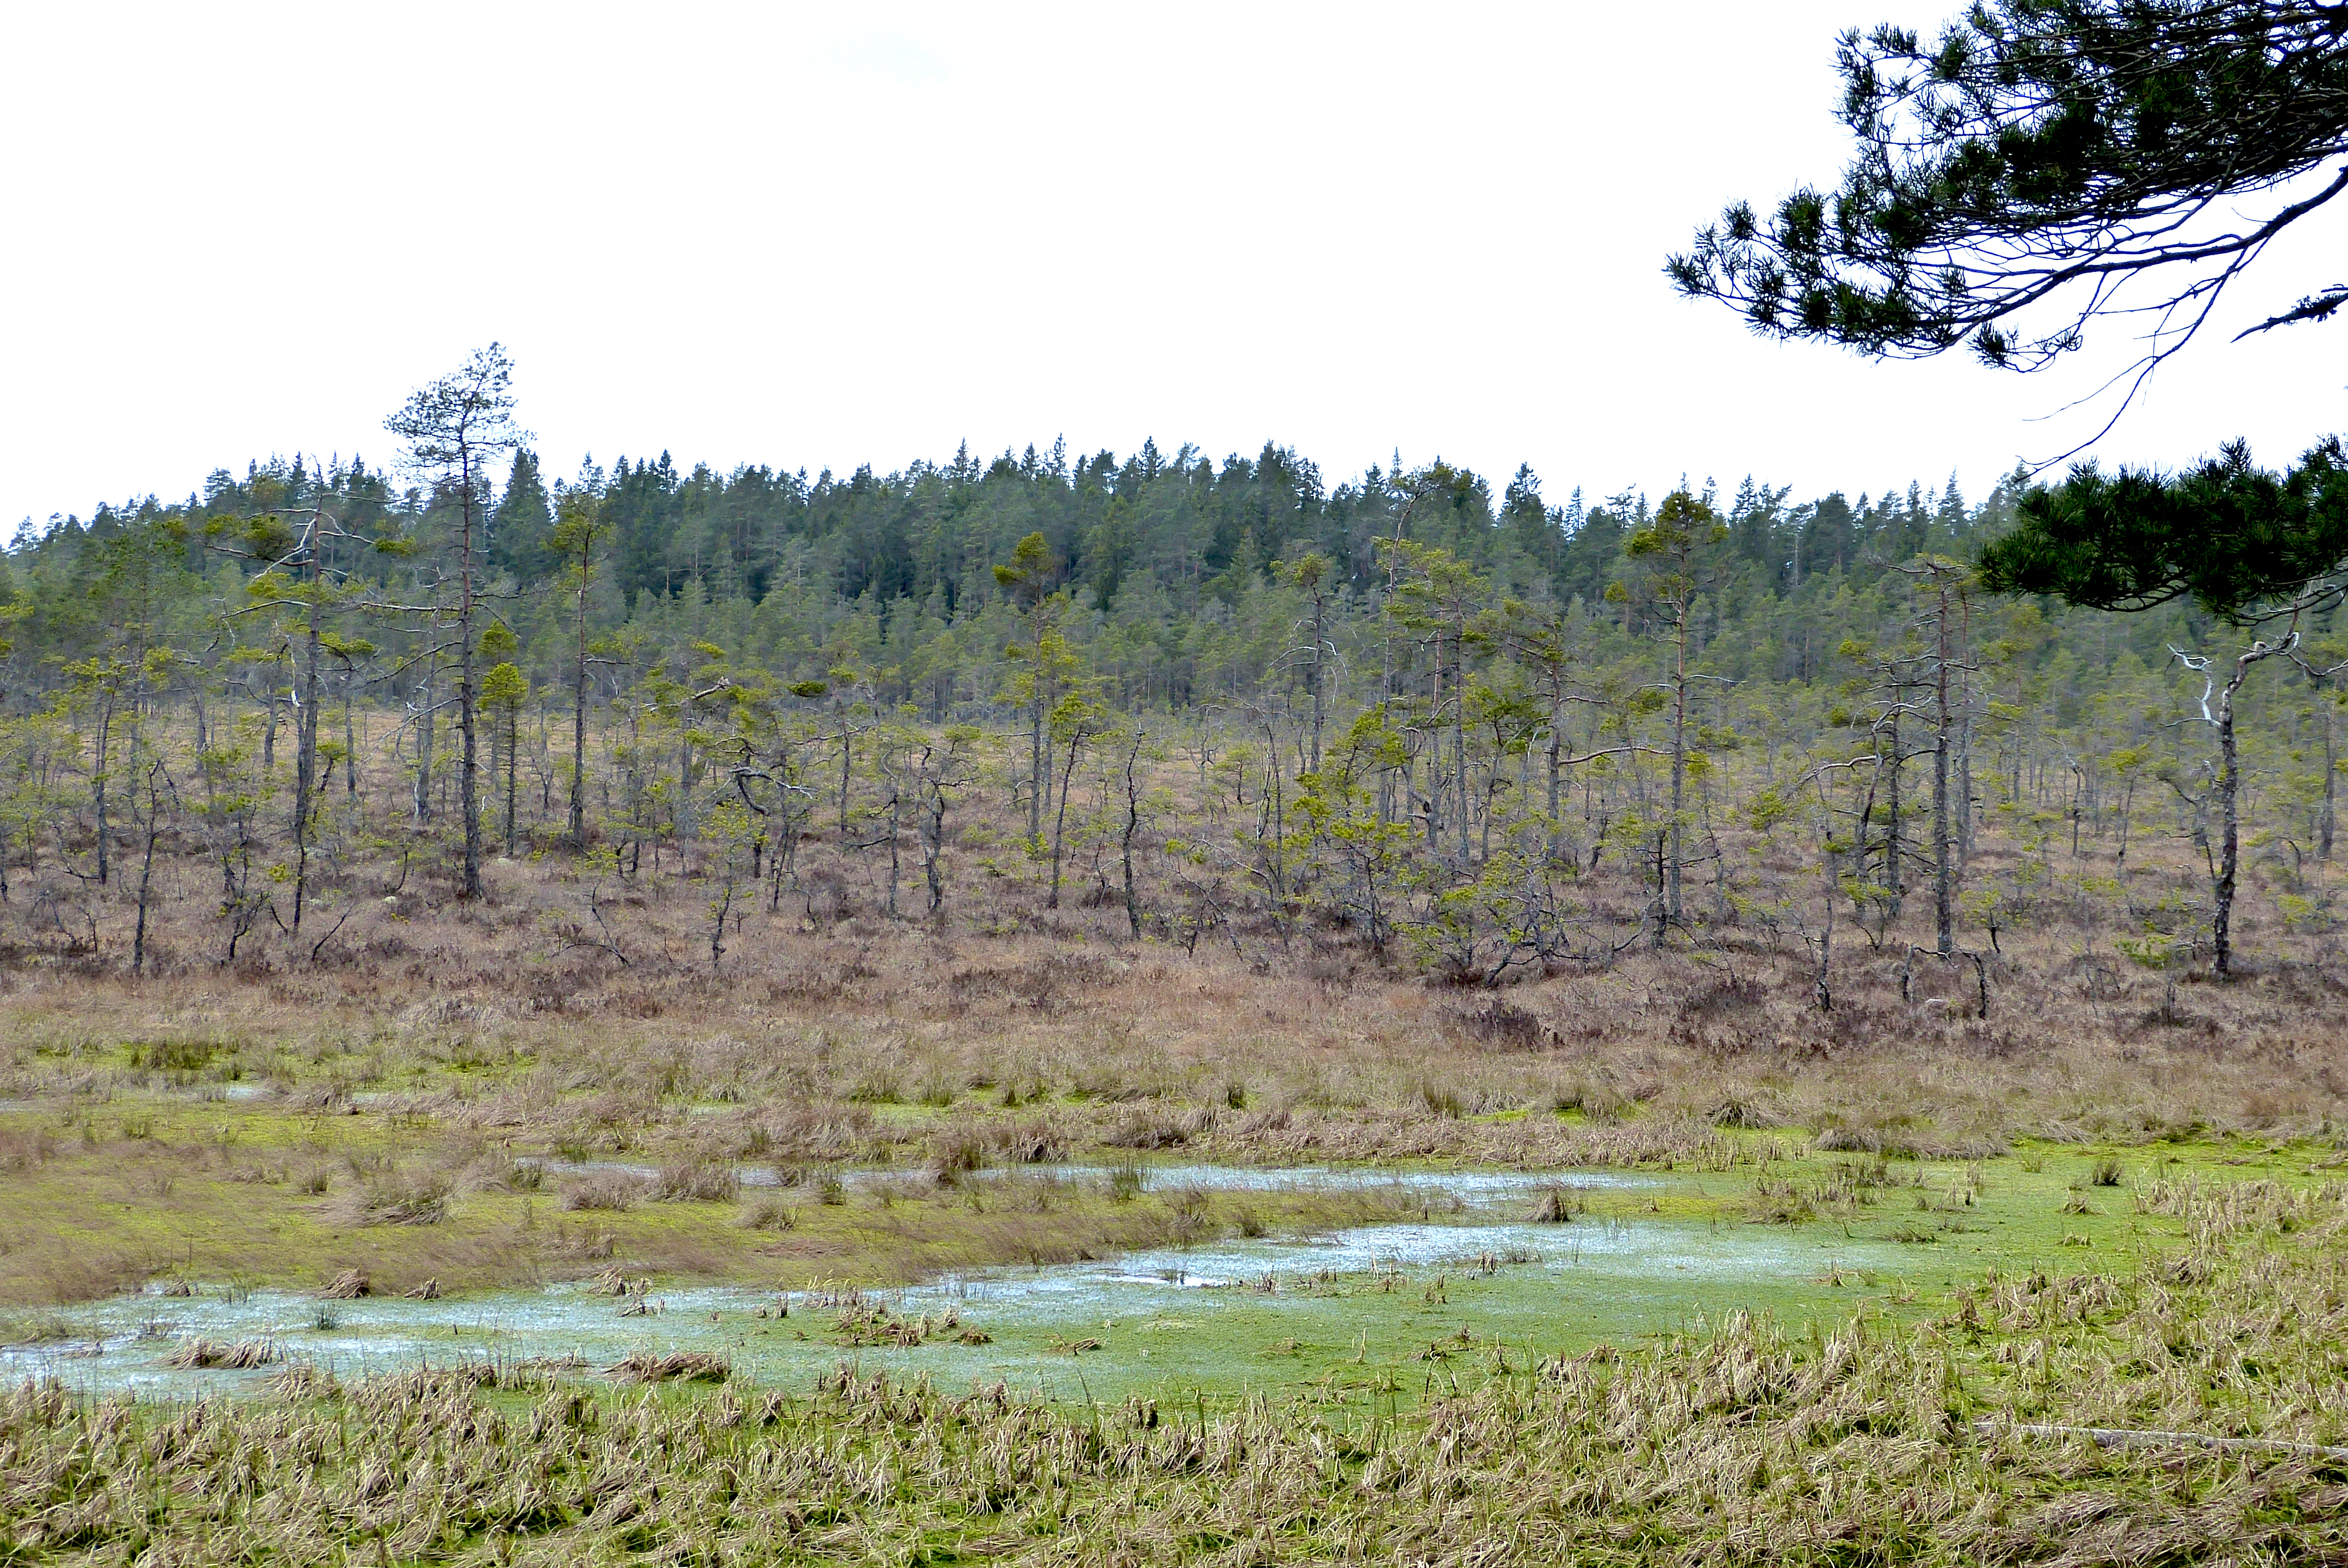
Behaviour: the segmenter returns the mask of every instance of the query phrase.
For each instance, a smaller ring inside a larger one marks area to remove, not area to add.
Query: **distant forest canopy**
[[[1181,708],[1256,688],[1298,617],[1299,589],[1275,569],[1316,552],[1332,562],[1335,620],[1364,620],[1387,585],[1376,541],[1395,536],[1444,549],[1478,569],[1493,594],[1553,605],[1587,620],[1595,637],[1639,635],[1644,607],[1608,589],[1629,577],[1622,542],[1651,517],[1648,497],[1626,492],[1591,505],[1579,489],[1553,505],[1528,466],[1502,486],[1440,462],[1406,472],[1400,461],[1331,487],[1313,464],[1278,444],[1215,463],[1194,446],[1073,457],[1057,443],[981,463],[967,452],[879,476],[868,465],[844,479],[760,466],[680,471],[667,453],[551,481],[532,451],[518,451],[502,487],[482,486],[487,568],[499,580],[492,611],[521,637],[521,662],[551,676],[563,659],[559,638],[532,634],[567,618],[550,589],[563,568],[548,545],[555,499],[566,490],[594,490],[612,538],[593,589],[595,624],[721,641],[733,657],[818,678],[846,663],[933,717],[992,696],[1011,610],[993,570],[1023,538],[1040,532],[1077,611],[1067,630],[1122,704]],[[1891,617],[1908,585],[1891,569],[1922,553],[1967,558],[2010,522],[2018,480],[2003,481],[1977,506],[1951,480],[1792,502],[1789,491],[1748,478],[1715,502],[1728,528],[1699,639],[1717,673],[1743,680],[1809,682],[1823,674],[1844,638]],[[0,600],[16,603],[17,689],[45,686],[36,656],[82,657],[105,637],[91,589],[108,540],[143,523],[182,524],[188,624],[174,640],[188,652],[219,635],[196,625],[240,566],[209,551],[205,525],[306,506],[324,479],[345,528],[415,539],[417,552],[361,569],[393,576],[446,550],[458,497],[403,486],[355,458],[318,474],[295,457],[216,470],[183,501],[111,504],[21,535],[1,566]],[[2156,660],[2178,617],[2157,615],[2097,635],[2104,654],[2124,643]]]
[[[1927,881],[1937,957],[1988,961],[1962,940],[2054,909],[2056,839],[2066,840],[2076,903],[2122,886],[2084,863],[2169,831],[2211,886],[2130,908],[2152,968],[2204,949],[2184,928],[2208,908],[2214,973],[2228,973],[2238,822],[2251,822],[2251,873],[2287,890],[2286,922],[2335,918],[2303,877],[2334,849],[2342,688],[2335,605],[2299,627],[2318,659],[2285,661],[2183,600],[2122,615],[1989,593],[1972,565],[2034,492],[2015,475],[1974,506],[1951,483],[1805,500],[1758,480],[1551,506],[1525,467],[1501,488],[1449,464],[1376,468],[1334,488],[1287,447],[1212,462],[1190,446],[1072,461],[1063,448],[836,477],[627,460],[551,482],[510,420],[509,364],[494,345],[413,397],[394,422],[416,488],[359,463],[253,462],[170,507],[150,500],[60,521],[0,559],[0,906],[17,866],[36,880],[35,929],[77,959],[108,950],[107,898],[127,907],[132,972],[145,964],[156,855],[201,854],[219,873],[221,962],[264,923],[299,934],[306,902],[351,898],[361,862],[396,841],[443,848],[474,899],[495,841],[632,879],[664,855],[711,889],[713,967],[740,886],[767,880],[769,913],[844,875],[898,918],[914,863],[930,917],[952,900],[972,791],[1004,791],[1045,910],[1059,910],[1069,848],[1088,857],[1087,895],[1108,898],[1113,860],[1129,935],[1288,937],[1305,914],[1478,984],[1759,923],[1812,943],[1818,1005],[1829,1006],[1836,900],[1880,944]],[[1805,853],[1771,860],[1772,833],[1797,822]],[[1973,876],[1982,828],[2013,857]]]

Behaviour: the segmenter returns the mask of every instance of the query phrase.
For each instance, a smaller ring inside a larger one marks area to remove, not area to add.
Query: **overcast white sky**
[[[2045,457],[2085,435],[2082,415],[2034,424],[2120,363],[2125,343],[2054,377],[2022,378],[1953,363],[1899,366],[1751,339],[1728,312],[1675,299],[1658,265],[1726,200],[1831,178],[1843,160],[1830,59],[1838,27],[1890,19],[1936,25],[1960,0],[1809,0],[1647,8],[1591,5],[531,5],[409,3],[395,5],[12,5],[0,38],[0,528],[151,492],[184,497],[211,467],[294,450],[391,455],[380,421],[410,389],[494,337],[516,354],[524,415],[551,471],[625,454],[846,470],[1066,437],[1076,450],[1195,441],[1217,456],[1279,438],[1342,479],[1397,449],[1413,465],[1439,455],[1500,478],[1530,461],[1552,497],[1749,473],[1809,492],[1961,477],[1975,497],[2019,456]],[[2342,323],[2224,345],[2225,332],[2170,366],[2104,452],[2174,462],[2240,433],[2278,464],[2343,420]],[[2250,275],[2228,320],[2239,326],[2334,278],[2343,212],[2322,213]]]

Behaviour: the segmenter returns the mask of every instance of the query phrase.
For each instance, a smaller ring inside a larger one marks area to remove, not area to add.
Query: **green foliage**
[[[1735,304],[1756,330],[1774,337],[1818,339],[1872,354],[1927,355],[1966,345],[1990,364],[2033,369],[2079,345],[2092,318],[2125,310],[2157,321],[2155,355],[2180,345],[2234,274],[2280,231],[2348,186],[2347,174],[2310,193],[2291,185],[2348,149],[2348,125],[2337,108],[2348,87],[2348,56],[2328,9],[2235,0],[2147,5],[2124,0],[1990,0],[1969,8],[1931,44],[1897,24],[1844,35],[1838,51],[1844,89],[1838,114],[1859,145],[1836,190],[1800,187],[1764,217],[1739,201],[1665,268],[1682,292]],[[2348,299],[2334,286],[2269,322],[2322,318]],[[2239,215],[2214,231],[2191,222],[2212,206]],[[2143,279],[2143,292],[2111,290],[2114,278]]]
[[[1982,580],[1995,592],[2052,593],[2075,605],[2134,611],[2188,595],[2214,614],[2236,621],[2348,562],[2348,455],[2334,436],[2313,447],[2286,477],[2256,468],[2243,443],[2230,444],[2220,456],[2174,476],[2124,468],[2107,477],[2093,464],[2083,465],[2057,487],[2035,487],[2021,499],[2019,525],[1982,552]]]
[[[501,662],[486,672],[482,678],[479,692],[479,700],[483,707],[502,712],[517,712],[527,702],[530,692],[530,682],[518,667],[510,662]]]

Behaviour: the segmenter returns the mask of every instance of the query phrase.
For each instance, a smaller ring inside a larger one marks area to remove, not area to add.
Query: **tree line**
[[[422,864],[462,899],[486,897],[485,861],[537,855],[601,882],[681,875],[708,897],[711,964],[754,901],[808,904],[852,866],[873,913],[938,917],[975,876],[1121,910],[1128,935],[1277,945],[1333,930],[1385,957],[1480,983],[1762,927],[1808,944],[1828,1005],[1838,918],[1878,948],[1926,908],[1932,955],[1960,961],[2100,878],[2122,889],[2148,835],[2210,857],[2211,891],[2232,898],[2236,815],[2303,921],[2330,919],[2316,866],[2333,854],[2339,702],[2328,604],[2295,632],[2302,681],[2229,689],[2225,724],[2200,723],[2192,662],[2230,636],[2226,610],[2187,593],[2133,615],[2068,607],[2055,581],[1993,593],[1974,562],[2051,494],[2017,476],[1971,504],[1952,482],[1799,500],[1763,482],[1550,504],[1529,469],[1501,487],[1443,462],[1381,466],[1334,486],[1288,448],[1212,461],[1192,447],[1074,458],[1061,446],[848,477],[623,460],[549,480],[514,415],[510,364],[492,346],[395,412],[393,465],[293,457],[216,472],[186,500],[108,506],[21,539],[0,564],[8,645],[0,724],[0,894],[26,883],[21,929],[76,951],[99,949],[145,968],[157,856],[201,866],[213,957],[233,960],[259,932],[314,956],[355,900],[363,864]],[[2154,968],[2226,948],[2208,900],[2147,892],[2123,950]],[[623,957],[589,893],[582,938]],[[972,806],[983,795],[1018,829],[998,845]]]

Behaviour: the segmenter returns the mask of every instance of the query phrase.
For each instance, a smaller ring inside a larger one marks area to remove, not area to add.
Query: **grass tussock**
[[[639,1199],[645,1195],[645,1185],[642,1180],[623,1173],[606,1172],[595,1173],[570,1186],[564,1194],[563,1205],[567,1211],[622,1213],[631,1209]]]
[[[797,1228],[798,1217],[794,1205],[781,1199],[769,1196],[758,1199],[745,1206],[738,1217],[739,1224],[746,1229],[765,1232],[786,1232]]]
[[[227,1341],[191,1337],[180,1342],[163,1360],[163,1365],[177,1369],[244,1370],[273,1364],[280,1358],[275,1343],[265,1339]]]
[[[733,1203],[737,1198],[741,1185],[737,1172],[730,1165],[689,1163],[664,1166],[650,1185],[650,1196],[660,1202],[685,1202]]]
[[[325,1299],[351,1299],[372,1295],[372,1284],[366,1273],[357,1268],[348,1268],[336,1275],[318,1294]]]
[[[346,1224],[362,1226],[436,1225],[447,1218],[455,1191],[453,1180],[443,1171],[407,1169],[403,1167],[371,1174],[353,1192],[337,1200],[339,1217]]]
[[[724,1358],[702,1352],[676,1352],[662,1355],[641,1351],[605,1369],[605,1375],[638,1382],[724,1382],[730,1375],[730,1368]]]
[[[1553,1185],[1543,1188],[1525,1216],[1530,1224],[1560,1224],[1569,1222],[1587,1209],[1587,1195],[1568,1187]]]

